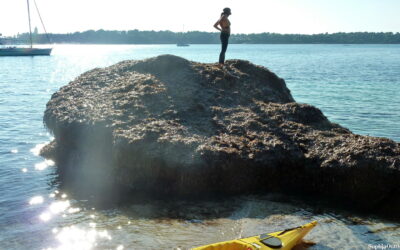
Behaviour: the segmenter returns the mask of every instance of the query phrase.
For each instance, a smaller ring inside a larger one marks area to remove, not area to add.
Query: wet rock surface
[[[45,126],[54,134],[55,140],[42,150],[42,156],[55,160],[60,178],[83,190],[90,189],[100,194],[115,194],[127,191],[134,193],[157,194],[163,196],[195,196],[212,194],[234,194],[275,192],[296,193],[351,203],[352,206],[378,213],[387,213],[400,209],[400,145],[389,139],[356,135],[337,124],[330,122],[317,107],[295,102],[284,81],[266,68],[241,60],[229,60],[224,70],[213,64],[196,63],[171,55],[163,55],[140,61],[124,61],[109,67],[86,72],[54,94],[47,105],[44,117]]]

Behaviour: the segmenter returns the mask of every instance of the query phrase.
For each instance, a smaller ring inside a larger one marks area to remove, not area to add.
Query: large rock
[[[377,211],[384,211],[400,209],[399,183],[400,179],[400,148],[398,143],[388,139],[356,135],[337,124],[332,123],[315,107],[295,102],[283,80],[267,69],[242,60],[231,60],[227,62],[227,69],[219,69],[216,64],[206,64],[191,62],[175,56],[165,55],[141,61],[125,61],[103,69],[95,69],[83,74],[53,95],[46,108],[44,122],[56,139],[42,151],[43,155],[56,161],[61,178],[80,186],[84,189],[92,187],[102,193],[114,189],[160,195],[229,194],[275,191],[308,194],[351,202],[352,205]]]

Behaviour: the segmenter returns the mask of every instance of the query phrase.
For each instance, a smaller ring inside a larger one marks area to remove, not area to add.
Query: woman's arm
[[[214,28],[215,28],[220,31],[221,31],[223,30],[219,27],[222,17],[214,24]]]
[[[224,16],[223,14],[220,19],[214,24],[214,28],[215,28],[220,31],[222,31],[222,27],[223,28],[221,24],[222,24],[222,23],[226,18],[225,14]]]

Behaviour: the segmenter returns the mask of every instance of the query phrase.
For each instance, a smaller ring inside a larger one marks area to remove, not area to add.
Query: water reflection
[[[62,192],[55,193],[55,199],[48,204],[41,215],[42,223],[49,223],[54,220],[57,226],[50,230],[56,242],[48,245],[49,249],[186,249],[200,245],[254,235],[266,232],[271,232],[303,224],[313,220],[319,221],[319,225],[305,239],[318,243],[310,249],[345,249],[349,248],[362,249],[368,248],[368,244],[395,244],[400,234],[400,226],[396,224],[384,223],[380,220],[369,219],[362,217],[350,216],[332,211],[322,211],[317,213],[307,205],[295,202],[278,202],[274,197],[266,196],[240,197],[217,201],[149,201],[141,202],[111,209],[95,209],[86,201],[79,201],[62,199]],[[32,197],[32,201],[42,201],[37,197]]]
[[[52,217],[51,213],[47,212],[43,212],[39,217],[43,222],[45,222],[49,221]]]
[[[66,209],[70,207],[70,203],[69,200],[65,200],[67,201],[58,201],[52,202],[48,209],[52,214],[58,214],[65,211]]]
[[[44,199],[42,196],[35,196],[31,198],[29,202],[30,205],[34,205],[43,203]]]
[[[318,243],[310,249],[343,249],[352,248],[361,249],[368,248],[368,244],[395,244],[400,235],[400,228],[398,224],[385,222],[380,219],[361,217],[333,210],[316,209],[300,201],[278,195],[258,196],[245,196],[222,199],[189,201],[142,199],[124,205],[106,209],[94,207],[90,200],[81,200],[72,193],[60,187],[62,189],[53,189],[52,193],[33,196],[29,200],[29,206],[37,209],[37,225],[48,226],[48,236],[54,240],[46,242],[44,246],[50,249],[151,249],[159,248],[164,249],[184,249],[215,242],[250,236],[266,232],[272,232],[304,224],[315,219],[320,223],[305,239]]]
[[[70,214],[79,212],[82,210],[79,208],[72,208],[72,207],[68,209],[68,213],[70,213]]]
[[[35,169],[41,171],[45,169],[50,166],[54,166],[55,165],[54,161],[50,160],[45,160],[45,161],[35,164]]]
[[[110,242],[112,238],[106,230],[102,230],[98,231],[94,229],[89,229],[89,230],[75,226],[69,226],[59,229],[53,229],[52,231],[56,238],[58,242],[58,246],[54,248],[48,248],[46,249],[71,250],[69,249],[80,250],[92,249],[100,244],[97,243],[106,240]]]

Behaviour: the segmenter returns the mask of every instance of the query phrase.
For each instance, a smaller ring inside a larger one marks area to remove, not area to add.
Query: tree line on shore
[[[215,44],[220,43],[219,38],[219,33],[215,32],[207,32],[193,31],[187,32],[155,31],[142,31],[138,30],[120,31],[110,31],[102,30],[91,30],[80,32],[61,34],[39,34],[35,32],[33,36],[34,43],[50,43],[71,43],[94,44],[174,44],[178,43],[201,44]],[[340,33],[302,34],[289,34],[269,33],[247,34],[231,34],[230,41],[231,44],[400,44],[400,33],[386,32],[354,32],[350,33],[338,32]],[[17,43],[24,43],[29,40],[29,33],[23,33],[7,39]]]

